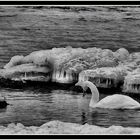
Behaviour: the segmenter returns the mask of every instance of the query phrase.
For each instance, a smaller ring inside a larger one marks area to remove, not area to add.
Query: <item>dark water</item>
[[[6,96],[8,101],[11,105],[10,105],[5,109],[1,109],[0,112],[0,124],[5,126],[10,123],[19,123],[19,122],[27,126],[36,125],[34,126],[39,126],[42,124],[52,120],[58,120],[66,122],[70,122],[82,124],[88,123],[90,124],[102,126],[107,127],[113,125],[132,126],[139,127],[140,125],[140,110],[121,110],[99,109],[93,109],[88,107],[91,96],[91,94],[87,94],[83,99],[82,94],[83,93],[73,92],[75,91],[59,90],[52,90],[47,88],[47,85],[46,88],[35,89],[33,88],[21,90],[21,89],[17,90],[13,89],[1,89],[0,92]],[[105,94],[101,94],[101,95],[100,99],[106,96]]]
[[[21,7],[0,7],[0,8],[0,67],[2,68],[10,59],[13,55],[26,55],[34,51],[44,49],[49,49],[55,47],[63,47],[67,45],[70,45],[74,47],[83,47],[81,48],[94,47],[107,48],[115,50],[121,47],[125,47],[130,51],[140,51],[140,6],[121,6],[117,7],[101,6],[97,6],[90,8],[86,8],[82,10],[57,8],[47,8],[47,7],[40,9],[28,7],[29,8]],[[35,88],[17,90],[13,89],[0,89],[0,93],[4,94],[11,105],[6,108],[0,110],[0,124],[3,125],[20,122],[27,126],[34,125],[38,126],[52,120],[61,120],[61,121],[78,123],[82,124],[87,123],[106,127],[111,125],[134,126],[140,127],[140,110],[119,110],[97,109],[91,109],[88,105],[92,94],[88,94],[85,98],[82,97],[82,93],[79,93],[72,91],[48,89],[46,84],[46,88],[34,89]],[[101,98],[105,97],[106,93],[102,93]]]

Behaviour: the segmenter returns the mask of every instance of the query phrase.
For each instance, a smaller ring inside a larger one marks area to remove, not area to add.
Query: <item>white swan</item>
[[[93,108],[102,108],[117,109],[140,109],[140,104],[136,101],[130,97],[125,95],[116,94],[109,96],[106,97],[99,101],[99,94],[98,90],[94,84],[92,82],[88,81],[81,81],[77,83],[76,82],[75,86],[81,86],[83,89],[83,91],[86,91],[88,87],[89,87],[92,93],[92,95],[89,106]],[[85,93],[86,92],[84,92],[83,97]]]

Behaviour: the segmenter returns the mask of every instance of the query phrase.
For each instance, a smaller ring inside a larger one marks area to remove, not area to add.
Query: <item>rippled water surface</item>
[[[45,49],[50,49],[54,47],[64,47],[70,45],[73,47],[80,47],[84,48],[91,47],[108,48],[114,50],[116,50],[121,47],[125,47],[130,51],[140,51],[140,6],[96,6],[80,8],[52,8],[46,7],[48,6],[42,8],[14,6],[0,6],[0,67],[3,67],[10,59],[13,55],[26,55],[34,51]]]
[[[140,110],[121,110],[99,109],[93,109],[88,107],[91,96],[90,92],[89,94],[88,94],[84,97],[82,97],[82,93],[74,92],[76,91],[58,90],[52,90],[45,88],[37,89],[32,88],[24,90],[6,89],[1,89],[0,92],[4,94],[7,98],[7,99],[10,104],[6,109],[1,109],[0,112],[0,124],[5,125],[9,124],[10,123],[15,123],[19,122],[24,124],[24,125],[28,126],[32,125],[39,126],[42,124],[52,120],[58,120],[66,122],[71,122],[78,123],[82,124],[87,123],[106,127],[112,125],[132,126],[139,127],[140,125]],[[100,95],[100,99],[104,97],[105,97],[105,93]]]

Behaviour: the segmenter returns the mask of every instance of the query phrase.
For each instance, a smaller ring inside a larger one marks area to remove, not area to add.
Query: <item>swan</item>
[[[117,109],[140,109],[140,104],[136,101],[130,97],[125,95],[117,94],[111,95],[106,97],[99,101],[99,92],[97,88],[92,82],[88,81],[80,81],[74,85],[77,86],[81,86],[83,90],[83,96],[87,93],[85,92],[87,89],[89,87],[92,93],[92,96],[90,101],[89,106],[93,108],[100,108]]]

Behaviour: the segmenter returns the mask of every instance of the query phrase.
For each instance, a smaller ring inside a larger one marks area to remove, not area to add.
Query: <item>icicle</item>
[[[129,83],[128,86],[128,90],[132,88],[132,87]]]
[[[109,78],[107,78],[107,83],[109,86]]]
[[[52,81],[56,81],[57,75],[57,71],[55,69],[52,75]]]
[[[128,91],[132,89],[132,86],[129,84],[127,84],[128,89],[127,87],[127,89]]]
[[[77,80],[76,73],[73,73],[74,79],[76,82]]]
[[[137,91],[138,93],[138,85],[136,85]]]
[[[136,85],[134,83],[134,90],[136,90]]]
[[[67,73],[69,74],[69,78],[68,79],[69,81],[73,81],[73,77],[74,78],[71,72]]]
[[[65,76],[66,80],[67,80],[71,79],[70,78],[68,73],[66,73],[66,78]]]
[[[111,85],[111,79],[109,79],[109,85]]]
[[[61,70],[59,74],[59,78],[61,78],[63,73],[62,70]]]
[[[136,93],[137,89],[135,83],[134,86],[134,90]]]
[[[137,90],[137,86],[135,84],[135,92],[139,91]]]
[[[78,74],[74,73],[75,79],[76,82],[78,79],[77,75]]]
[[[138,86],[138,92],[140,89],[140,85],[138,83],[137,88]]]
[[[136,89],[138,93],[138,85],[136,85]]]
[[[25,78],[27,78],[27,75],[25,71]]]
[[[134,87],[132,83],[131,88],[133,91],[134,89]]]
[[[99,85],[101,83],[100,76],[98,82],[99,80]]]
[[[106,79],[106,86],[108,86],[108,79]]]
[[[134,88],[132,84],[130,90],[132,89],[133,91]]]
[[[65,79],[64,75],[64,71],[61,72],[61,77],[60,77],[62,81]]]
[[[56,80],[59,79],[60,75],[60,71],[57,71],[56,76]]]
[[[61,70],[59,70],[58,73],[58,79],[61,75]]]
[[[126,84],[126,86],[124,86],[124,87],[126,90],[129,90],[130,87],[130,85]],[[125,88],[126,87],[126,88]]]

